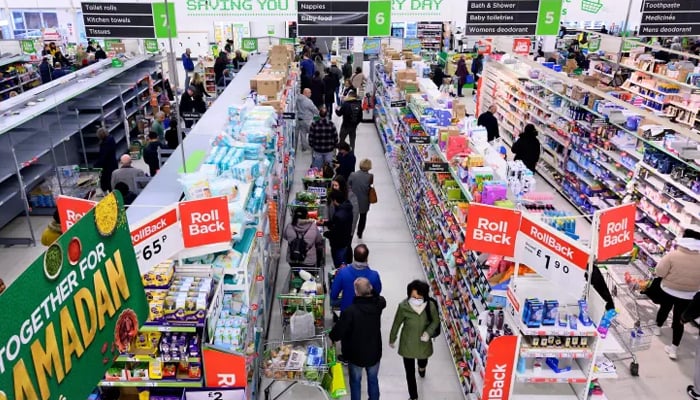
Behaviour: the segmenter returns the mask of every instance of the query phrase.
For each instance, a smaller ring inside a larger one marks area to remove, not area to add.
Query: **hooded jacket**
[[[346,200],[335,208],[335,212],[331,218],[325,225],[330,229],[324,233],[324,236],[329,239],[329,244],[332,249],[344,248],[351,244],[352,236],[353,207],[350,201]]]
[[[352,304],[342,313],[339,320],[332,329],[329,335],[332,341],[341,341],[343,354],[349,363],[359,367],[370,367],[377,364],[380,360],[382,355],[381,314],[386,305],[386,300],[380,296],[355,297]]]
[[[405,358],[420,359],[427,359],[432,355],[433,351],[432,339],[424,342],[419,339],[425,331],[432,336],[440,323],[439,312],[434,302],[429,301],[425,308],[430,307],[430,311],[432,318],[432,323],[429,323],[426,308],[419,315],[410,305],[405,298],[398,306],[390,333],[389,343],[395,343],[401,329],[398,353]]]
[[[289,224],[285,227],[284,234],[284,239],[289,243],[297,237],[297,234],[303,234],[303,238],[307,245],[307,253],[303,264],[308,266],[315,267],[317,266],[317,249],[323,249],[324,242],[322,237],[313,220],[299,220],[297,225]],[[287,254],[286,259],[289,264],[290,261],[290,255],[288,251]]]
[[[512,151],[514,154],[514,160],[521,160],[527,168],[534,172],[537,164],[539,160],[541,148],[539,140],[537,138],[537,131],[528,131],[526,130],[520,134],[519,138],[515,142],[512,147]]]
[[[700,265],[697,260],[700,260],[700,252],[690,250],[679,245],[676,249],[671,251],[662,258],[657,265],[655,272],[657,276],[662,278],[662,287],[684,292],[695,292],[700,291]]]

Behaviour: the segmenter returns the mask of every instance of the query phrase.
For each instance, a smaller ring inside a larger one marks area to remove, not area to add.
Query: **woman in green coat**
[[[399,303],[390,334],[390,347],[394,347],[400,329],[401,333],[398,352],[403,358],[409,395],[411,400],[418,399],[415,371],[416,360],[417,360],[419,377],[425,377],[428,359],[433,353],[433,347],[431,338],[437,330],[440,323],[438,310],[434,303],[429,300],[429,286],[425,281],[413,280],[407,287],[408,298]]]

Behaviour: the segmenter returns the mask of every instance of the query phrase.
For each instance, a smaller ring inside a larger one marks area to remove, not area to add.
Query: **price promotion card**
[[[585,275],[587,268],[590,254],[588,249],[569,238],[550,226],[539,223],[523,215],[519,231],[517,235],[515,257],[518,262],[526,265],[551,282],[572,291],[578,291],[582,292],[587,282]]]
[[[144,273],[148,271],[154,266],[172,257],[179,252],[184,249],[183,238],[180,225],[177,214],[177,210],[174,206],[168,208],[149,218],[147,222],[141,224],[135,228],[131,229],[131,236],[140,272]]]

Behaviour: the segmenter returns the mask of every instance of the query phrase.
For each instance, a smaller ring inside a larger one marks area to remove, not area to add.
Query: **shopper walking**
[[[154,176],[160,168],[160,162],[158,154],[158,149],[165,148],[159,139],[156,132],[150,131],[148,137],[148,143],[143,151],[143,158],[144,162],[148,165],[149,169],[149,174],[152,178]]]
[[[479,54],[472,62],[471,71],[474,76],[474,88],[472,92],[473,95],[476,95],[476,91],[478,82],[481,76],[483,69],[483,55]]]
[[[336,115],[340,116],[343,118],[341,126],[339,140],[343,143],[349,135],[350,141],[350,146],[354,152],[355,147],[357,127],[362,122],[362,105],[360,100],[356,97],[356,93],[354,90],[350,90],[344,99],[341,107],[336,110]]]
[[[95,56],[95,60],[97,61],[105,59],[107,59],[107,57],[106,53],[98,43],[96,46]]]
[[[351,236],[352,237],[355,233],[359,219],[359,204],[356,196],[349,188],[346,179],[341,175],[336,175],[331,182],[331,191],[339,191],[346,196],[352,205],[353,214]],[[345,261],[348,264],[353,262],[353,251],[350,243],[346,252]],[[330,202],[328,205],[328,213],[329,219],[334,214],[335,208]]]
[[[336,274],[331,290],[331,304],[339,304],[341,314],[353,303],[354,295],[354,288],[353,283],[358,278],[365,278],[369,280],[373,287],[376,295],[381,294],[382,284],[379,273],[369,267],[368,263],[369,251],[365,244],[360,244],[355,247],[354,252],[354,257],[355,261],[351,264],[339,269]]]
[[[361,67],[357,67],[355,70],[355,74],[350,78],[352,84],[358,93],[364,89],[366,82],[366,78],[363,72]]]
[[[357,237],[361,240],[366,226],[367,216],[370,206],[370,190],[372,187],[374,175],[368,172],[372,169],[372,162],[368,159],[364,159],[360,161],[359,170],[350,174],[348,181],[348,185],[351,191],[357,196],[359,209],[359,220],[357,228]]]
[[[52,75],[53,69],[49,62],[48,57],[43,57],[42,61],[39,66],[40,75],[42,83],[42,84],[46,84],[52,80]]]
[[[463,54],[457,62],[456,76],[458,76],[457,89],[457,93],[458,97],[463,97],[462,91],[467,79],[469,73],[467,69],[466,64],[465,56]]]
[[[338,144],[338,152],[336,158],[334,162],[335,170],[336,174],[344,177],[347,182],[351,173],[355,171],[356,158],[349,144],[343,141]]]
[[[319,116],[319,110],[314,104],[311,99],[312,91],[308,88],[304,88],[302,94],[303,95],[297,97],[297,107],[296,111],[297,115],[297,122],[296,126],[297,132],[297,141],[301,142],[302,147],[302,151],[308,151],[309,147],[308,138],[310,127],[315,117]]]
[[[164,138],[165,128],[164,123],[166,115],[162,110],[156,113],[153,123],[151,125],[150,131],[156,132],[160,141],[163,142]]]
[[[353,281],[354,298],[352,304],[348,306],[330,332],[329,337],[334,342],[340,341],[343,355],[348,364],[350,391],[350,400],[361,400],[361,385],[363,369],[367,374],[367,384],[368,400],[379,400],[380,394],[378,376],[380,361],[382,354],[381,323],[381,315],[386,306],[386,300],[381,296],[375,294],[373,286],[367,278],[359,277]]]
[[[528,169],[535,173],[536,166],[539,160],[541,149],[541,144],[537,138],[538,132],[533,124],[527,124],[521,134],[519,135],[517,140],[513,143],[512,150],[515,161],[520,160],[523,162]]]
[[[215,61],[214,66],[215,79],[218,84],[223,76],[223,71],[227,68],[228,62],[227,53],[220,50],[219,55]]]
[[[400,331],[400,339],[398,352],[403,358],[407,384],[410,400],[417,400],[418,396],[415,372],[416,360],[418,365],[418,373],[421,378],[425,377],[428,359],[433,353],[433,347],[431,337],[436,333],[440,323],[438,310],[434,303],[429,300],[429,286],[425,281],[415,280],[407,285],[407,299],[403,300],[398,306],[390,333],[389,344],[393,349]]]
[[[116,141],[105,128],[99,128],[96,134],[100,142],[98,158],[94,166],[102,169],[100,180],[100,188],[105,194],[112,190],[111,181],[112,173],[118,168],[116,152]]]
[[[191,118],[185,118],[186,115],[194,112],[194,97],[196,89],[192,86],[188,86],[181,96],[179,104],[179,110],[180,116],[184,118],[186,128],[191,128],[194,122]]]
[[[352,78],[353,68],[352,56],[348,55],[346,59],[346,63],[343,65],[342,70],[343,77],[345,80]]]
[[[698,230],[686,228],[682,237],[676,241],[676,248],[664,256],[657,265],[655,272],[656,276],[661,278],[661,288],[663,293],[656,319],[656,326],[652,327],[655,335],[661,335],[661,329],[669,315],[673,310],[672,323],[672,345],[664,348],[670,359],[677,360],[677,351],[683,336],[684,328],[680,318],[695,295],[700,289],[700,246],[700,227]]]
[[[340,101],[339,106],[340,104],[341,107],[344,102],[346,97],[348,96],[350,92],[355,90],[350,79],[349,78],[344,80],[343,86],[341,90]]]
[[[326,66],[323,60],[323,56],[319,54],[315,54],[317,55],[314,55],[314,62],[315,72],[319,73],[322,80],[325,76],[327,67]]]
[[[321,108],[323,106],[324,102],[325,86],[319,71],[316,70],[310,83],[311,95],[311,99],[313,103],[317,108]]]
[[[206,97],[211,97],[211,95],[207,92],[202,75],[196,72],[192,74],[191,86],[195,88],[197,93]],[[184,86],[189,88],[189,85]]]
[[[700,338],[696,339],[695,356],[695,361],[693,383],[687,387],[687,393],[690,399],[695,400],[700,400]],[[682,316],[682,323],[688,323],[692,321],[697,321],[700,316],[700,293],[696,293],[691,302]]]
[[[329,243],[333,260],[334,266],[337,267],[344,263],[347,249],[352,241],[352,222],[353,218],[352,205],[345,195],[337,191],[331,191],[329,195],[329,200],[335,208],[335,211],[330,219],[323,223],[328,229],[323,235],[329,239]]]
[[[308,211],[306,207],[295,207],[293,214],[292,222],[285,227],[283,237],[288,243],[288,249],[286,259],[291,268],[298,269],[318,268],[317,254],[324,254],[324,240],[316,224],[316,221],[308,218]]]
[[[111,178],[111,187],[114,188],[117,182],[124,182],[129,188],[130,191],[135,192],[136,188],[135,178],[142,177],[146,175],[141,169],[132,167],[132,160],[129,154],[125,154],[120,157],[120,168],[113,172]]]
[[[185,78],[184,87],[188,87],[190,84],[191,76],[194,72],[195,67],[193,61],[191,57],[191,48],[186,48],[185,52],[181,55],[183,67],[185,72]]]
[[[444,78],[445,80],[446,76],[441,65],[439,63],[435,68],[432,74],[432,80],[438,89],[439,91],[444,82]]]
[[[323,76],[324,94],[324,104],[328,112],[333,112],[333,105],[335,101],[338,91],[339,83],[336,76],[331,73],[330,68],[326,68],[324,78]]]
[[[303,70],[303,74],[307,77],[312,79],[316,71],[314,62],[313,61],[310,57],[310,53],[306,52],[305,52],[302,59],[300,63],[300,68],[304,69]]]
[[[490,142],[500,137],[498,123],[498,121],[495,116],[497,109],[496,105],[494,103],[488,107],[487,111],[483,113],[479,116],[476,124],[485,128],[487,132],[487,141]]]
[[[339,90],[343,81],[344,81],[344,77],[342,71],[337,64],[338,63],[336,59],[331,60],[330,74],[334,76],[336,84],[335,91],[335,99],[337,104],[340,104]]]
[[[311,124],[309,134],[309,145],[312,150],[312,167],[319,169],[323,168],[325,164],[332,165],[333,160],[338,142],[338,135],[336,127],[327,114],[327,109],[323,106],[319,111],[319,119]]]

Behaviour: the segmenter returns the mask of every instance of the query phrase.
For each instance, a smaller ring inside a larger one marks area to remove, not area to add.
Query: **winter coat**
[[[360,213],[367,213],[370,207],[369,198],[369,189],[373,182],[373,174],[360,170],[350,174],[348,181],[348,185],[357,198]]]
[[[527,168],[534,172],[540,156],[541,148],[540,142],[537,138],[537,132],[522,132],[512,147],[512,151],[515,156],[513,160],[521,160]]]
[[[330,294],[331,302],[337,301],[342,292],[342,297],[340,300],[340,309],[342,313],[352,304],[355,296],[354,287],[354,283],[356,279],[362,277],[368,279],[373,288],[373,292],[377,295],[381,294],[382,286],[381,280],[378,272],[369,268],[366,263],[356,262],[340,269],[337,273],[332,285]]]
[[[100,180],[100,187],[105,192],[112,190],[111,183],[111,178],[112,174],[118,167],[116,151],[116,143],[113,136],[109,135],[100,143],[99,150],[99,155],[94,167],[102,169]]]
[[[41,80],[44,85],[52,80],[52,68],[48,62],[48,61],[44,60],[39,66]]]
[[[182,59],[183,67],[186,72],[193,72],[195,68],[192,58],[186,53],[182,53]]]
[[[337,67],[337,65],[333,64],[330,68],[331,75],[334,76],[335,79],[337,83],[335,87],[336,92],[337,91],[343,81],[343,74],[340,68]]]
[[[395,343],[401,329],[398,353],[403,357],[414,359],[427,359],[433,354],[433,347],[432,340],[424,342],[419,339],[425,331],[432,336],[436,331],[440,322],[438,309],[433,302],[429,301],[424,310],[419,314],[415,312],[408,302],[408,299],[404,299],[398,306],[390,333],[389,343]],[[428,324],[427,307],[430,307],[432,322]]]
[[[324,104],[324,98],[325,86],[323,80],[320,78],[313,77],[310,83],[311,95],[311,99],[315,106],[318,107]]]
[[[490,111],[486,111],[480,115],[477,121],[477,125],[484,127],[487,131],[487,140],[490,142],[499,137],[500,137],[498,125],[498,121],[494,115]]]
[[[342,352],[349,363],[359,367],[371,367],[380,361],[382,354],[381,319],[381,314],[386,305],[386,300],[380,296],[373,296],[369,297],[355,297],[352,304],[342,313],[339,320],[332,329],[329,336],[333,341],[341,341]]]
[[[336,79],[332,74],[328,74],[323,78],[324,90],[324,104],[333,103],[335,99],[335,95],[337,90]],[[331,111],[333,110],[328,110]]]
[[[466,65],[466,61],[462,59],[460,59],[457,63],[457,68],[455,74],[459,77],[460,83],[462,85],[466,83],[466,79],[469,73],[468,72]]]
[[[192,95],[191,97],[187,91],[185,91],[181,96],[179,107],[180,114],[181,116],[185,113],[190,113],[194,112],[194,99]]]
[[[434,71],[432,81],[434,82],[438,89],[443,85],[443,82],[446,76],[444,72],[441,67],[437,67]]]
[[[343,65],[342,70],[343,78],[345,79],[349,79],[352,76],[353,66],[351,63],[347,62]]]
[[[41,243],[45,246],[49,246],[55,242],[62,234],[61,225],[54,220],[51,220],[50,222],[43,232],[41,238]]]
[[[351,203],[353,207],[353,216],[352,229],[352,233],[354,236],[359,218],[359,206],[357,198],[353,192],[350,189],[348,192],[348,199]],[[335,208],[331,201],[328,205],[328,215],[330,219],[335,212]]]
[[[299,220],[297,225],[289,224],[285,227],[283,237],[289,243],[297,237],[297,234],[303,234],[303,238],[307,245],[307,252],[303,264],[312,267],[317,267],[317,249],[324,250],[324,240],[316,226],[316,223],[312,220]],[[290,255],[288,251],[286,261],[290,264]]]
[[[324,236],[329,239],[330,248],[334,249],[345,248],[351,244],[352,238],[352,219],[353,221],[352,204],[347,200],[337,207],[331,219],[327,221],[325,225],[330,229],[324,233]]]
[[[661,277],[663,286],[673,290],[688,292],[700,291],[700,265],[697,260],[700,260],[700,253],[678,246],[676,249],[671,251],[662,258],[657,265],[655,272],[656,276]]]
[[[336,169],[336,173],[341,176],[345,177],[346,181],[349,180],[349,176],[355,171],[356,158],[352,150],[344,155],[338,153],[336,157],[338,163],[338,167]]]
[[[309,78],[313,78],[316,68],[314,63],[311,59],[305,58],[300,62],[300,68],[303,69],[304,75],[305,75]]]

